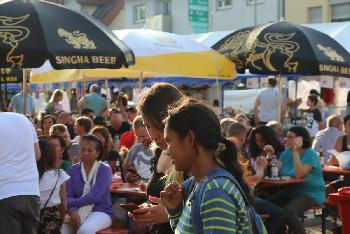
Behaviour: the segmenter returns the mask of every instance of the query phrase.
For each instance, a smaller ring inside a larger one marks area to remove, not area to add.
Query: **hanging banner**
[[[339,78],[339,88],[350,88],[350,80],[347,78]]]
[[[333,79],[333,77],[329,76],[321,76],[320,79],[320,87],[325,88],[333,88],[334,84]]]
[[[248,78],[246,82],[246,87],[249,88],[254,89],[258,89],[260,87],[259,78]]]
[[[208,27],[209,29],[208,22],[209,22],[208,18],[208,0],[189,0],[189,7],[188,5],[189,13],[189,17],[190,25],[192,26],[194,34],[195,33],[204,33],[208,32]]]

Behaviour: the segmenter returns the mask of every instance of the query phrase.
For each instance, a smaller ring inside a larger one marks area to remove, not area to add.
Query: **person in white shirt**
[[[328,150],[333,149],[337,139],[340,136],[344,136],[345,134],[343,131],[343,123],[341,117],[338,115],[332,115],[327,118],[326,124],[326,128],[318,132],[317,133],[313,141],[312,145],[312,149],[313,149],[318,152],[319,152],[321,148],[324,156],[324,162],[326,165],[330,155],[328,151]]]
[[[39,221],[40,203],[39,178],[35,161],[40,159],[40,150],[37,135],[33,125],[23,114],[0,112],[0,202],[0,221],[1,233],[21,234],[22,233],[37,233]]]
[[[307,111],[305,127],[308,131],[310,135],[311,138],[314,138],[317,132],[325,128],[322,120],[322,115],[320,111],[317,107],[318,99],[318,97],[314,95],[309,95],[307,100],[307,104],[309,107],[309,109]]]
[[[278,93],[276,88],[277,80],[274,78],[269,78],[268,81],[268,88],[263,89],[259,94],[256,99],[254,109],[254,113],[255,125],[266,125],[266,123],[273,120],[277,120],[279,119],[278,112]],[[282,113],[284,113],[283,110]]]
[[[41,159],[37,162],[37,166],[40,180],[39,179],[40,197],[40,222],[38,232],[39,234],[54,233],[60,233],[60,232],[67,208],[66,201],[65,183],[70,177],[61,169],[59,169],[60,163],[60,157],[56,154],[54,145],[51,143],[47,137],[39,137],[39,144],[41,152]]]

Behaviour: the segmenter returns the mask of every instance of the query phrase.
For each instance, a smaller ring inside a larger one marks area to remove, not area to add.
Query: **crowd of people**
[[[299,215],[310,208],[325,203],[326,189],[318,152],[323,151],[325,155],[324,164],[338,165],[336,158],[325,152],[333,148],[340,152],[347,151],[350,144],[350,116],[346,116],[343,122],[340,116],[332,115],[328,117],[325,129],[317,107],[318,98],[310,94],[308,98],[310,120],[303,126],[293,126],[285,131],[277,120],[276,101],[266,102],[277,97],[275,92],[261,92],[255,107],[255,126],[244,113],[221,120],[215,111],[200,101],[183,95],[175,86],[165,83],[155,83],[152,87],[139,96],[136,107],[128,105],[126,98],[116,98],[107,106],[106,99],[100,96],[97,85],[91,85],[90,92],[77,102],[82,112],[77,116],[62,110],[62,90],[55,90],[44,113],[35,121],[20,114],[8,112],[0,113],[0,146],[0,225],[5,232],[52,233],[95,233],[117,222],[128,223],[132,233],[251,233],[250,204],[258,214],[268,214],[263,227],[269,233],[284,233],[287,227],[293,233],[306,233]],[[140,184],[145,187],[148,200],[139,202],[138,208],[126,214],[120,207],[121,200],[111,196],[109,189],[113,179],[117,178],[125,182]],[[276,166],[280,177],[305,178],[305,182],[276,189],[259,190],[259,182],[267,176],[272,176],[271,165]],[[22,113],[23,106],[15,95],[9,109],[14,112]],[[269,79],[269,89],[274,90],[275,80]],[[32,113],[30,97],[27,104],[28,113]]]

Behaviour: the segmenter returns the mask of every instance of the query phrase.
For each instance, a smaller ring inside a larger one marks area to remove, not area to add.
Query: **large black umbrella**
[[[8,0],[0,2],[0,68],[30,68],[41,67],[47,58],[55,69],[86,68],[112,68],[114,69],[134,64],[134,55],[130,49],[109,30],[93,19],[89,17],[60,5],[44,1],[34,0]],[[26,95],[24,92],[23,99],[23,112],[25,115]],[[26,76],[23,76],[23,83],[25,88]]]
[[[134,64],[134,56],[131,50],[111,32],[96,21],[89,17],[60,5],[44,1],[34,0],[10,0],[0,3],[0,67],[4,68],[8,67],[29,68],[41,67],[47,58],[55,69],[82,68],[118,68]]]
[[[260,26],[245,28],[234,32],[216,43],[212,48],[225,55],[235,62],[238,72],[244,73],[247,68],[251,73],[260,74],[293,74],[316,75],[324,75],[345,76],[350,77],[350,54],[337,42],[326,34],[310,28],[299,25],[289,23],[285,21],[281,21]]]

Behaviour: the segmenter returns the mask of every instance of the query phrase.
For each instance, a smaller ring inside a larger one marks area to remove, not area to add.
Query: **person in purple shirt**
[[[81,162],[70,167],[68,173],[71,177],[66,186],[67,188],[67,203],[69,215],[69,221],[64,224],[62,228],[62,233],[77,233],[81,234],[88,233],[94,233],[110,226],[112,222],[112,216],[113,216],[111,200],[109,189],[112,179],[112,174],[109,166],[99,161],[101,157],[102,148],[101,143],[98,138],[92,135],[86,135],[82,137],[80,144],[80,152]]]

